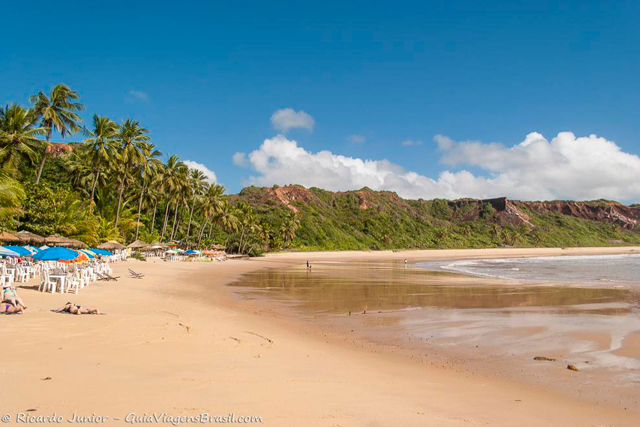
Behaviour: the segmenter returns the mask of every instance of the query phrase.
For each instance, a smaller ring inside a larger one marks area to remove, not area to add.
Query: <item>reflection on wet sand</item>
[[[596,399],[618,398],[622,403],[640,403],[640,339],[640,294],[636,290],[574,285],[535,284],[464,276],[451,273],[429,271],[390,261],[384,262],[314,263],[311,273],[303,266],[296,268],[268,269],[248,274],[232,285],[244,298],[265,299],[303,320],[357,334],[371,341],[411,350],[420,355],[441,355],[441,359],[464,361],[465,365],[486,368],[487,372],[496,373],[496,360],[500,361],[500,372],[523,379],[591,395]],[[545,365],[531,360],[536,354],[558,359],[558,363]],[[567,377],[563,375],[568,362],[580,368],[580,376]],[[596,388],[581,390],[586,381]]]
[[[248,288],[247,293],[256,295],[268,291],[270,299],[277,299],[305,309],[320,312],[342,313],[363,311],[396,310],[411,308],[443,308],[466,309],[524,307],[558,307],[610,302],[638,303],[638,294],[625,289],[606,289],[582,287],[527,285],[518,285],[514,282],[509,282],[466,277],[444,272],[434,272],[413,268],[406,268],[400,263],[389,262],[385,263],[315,263],[311,273],[304,268],[268,269],[246,275],[234,285]],[[628,307],[619,306],[614,309],[602,309],[617,315],[628,311]]]

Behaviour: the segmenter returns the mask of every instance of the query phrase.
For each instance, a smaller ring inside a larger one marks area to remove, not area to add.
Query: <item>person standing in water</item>
[[[307,259],[306,264],[307,270],[311,270],[311,265]]]

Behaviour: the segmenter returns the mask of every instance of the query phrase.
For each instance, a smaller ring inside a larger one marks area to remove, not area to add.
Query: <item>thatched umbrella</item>
[[[107,241],[107,242],[101,244],[101,245],[97,246],[98,249],[111,250],[121,250],[126,248],[127,247],[115,241]]]
[[[226,246],[224,245],[217,244],[212,246],[211,245],[211,249],[216,250],[225,250],[226,248]]]
[[[5,243],[22,243],[22,241],[18,236],[13,233],[8,232],[4,231],[0,231],[0,242]]]
[[[24,230],[21,231],[17,233],[17,235],[21,240],[24,243],[30,243],[40,245],[44,244],[46,240],[45,238],[41,236],[31,232]]]
[[[88,247],[84,242],[74,239],[69,239],[70,243],[70,247],[84,249]]]
[[[45,238],[45,243],[50,246],[72,247],[75,248],[84,248],[88,247],[82,242],[74,239],[64,237],[57,235],[53,235]]]
[[[147,243],[140,240],[137,240],[131,243],[132,244],[127,245],[127,248],[132,249],[139,249],[148,246],[148,244]]]

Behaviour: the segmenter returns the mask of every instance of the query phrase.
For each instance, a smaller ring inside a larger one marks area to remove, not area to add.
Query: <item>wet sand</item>
[[[0,317],[4,342],[0,372],[4,381],[0,396],[3,412],[10,414],[31,410],[30,415],[102,415],[120,418],[120,424],[128,413],[191,415],[200,413],[262,416],[264,425],[348,426],[405,425],[409,426],[524,425],[536,426],[635,425],[640,414],[637,407],[625,409],[610,402],[598,403],[514,378],[498,377],[477,372],[454,359],[441,359],[428,353],[419,359],[393,345],[377,344],[365,336],[281,315],[275,304],[239,298],[227,284],[252,271],[302,265],[306,259],[342,262],[346,260],[383,261],[406,258],[496,256],[496,251],[447,251],[297,254],[280,254],[257,259],[208,264],[200,263],[128,262],[115,265],[115,274],[123,276],[118,282],[96,282],[77,295],[43,294],[33,289],[34,281],[18,288],[30,307],[26,315]],[[77,316],[58,314],[49,311],[70,300],[88,307],[95,306],[109,314],[102,316]],[[354,316],[350,319],[393,324],[383,316]],[[127,267],[147,275],[141,280],[126,278]],[[572,378],[583,374],[558,369],[558,378]],[[560,250],[531,250],[524,254],[555,253]],[[607,249],[577,250],[582,253]]]
[[[449,363],[454,359],[459,366],[489,375],[526,381],[598,403],[611,402],[624,408],[640,406],[640,362],[637,336],[640,332],[640,290],[628,286],[619,289],[615,284],[585,286],[560,283],[531,284],[499,279],[479,278],[444,272],[428,271],[397,261],[315,261],[310,272],[303,266],[265,270],[249,273],[232,285],[243,298],[263,300],[280,309],[281,314],[348,335],[356,335],[378,345],[391,346],[413,358]],[[576,366],[582,375],[558,379],[569,364]],[[557,360],[550,362],[533,361],[537,355]]]

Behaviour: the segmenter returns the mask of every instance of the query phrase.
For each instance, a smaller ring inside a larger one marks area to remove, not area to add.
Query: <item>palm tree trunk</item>
[[[157,210],[158,200],[156,199],[154,204],[154,208],[153,213],[151,226],[150,231],[152,234],[154,229],[155,224],[156,210]]]
[[[95,200],[94,199],[95,191],[100,174],[100,170],[98,169],[96,172],[96,176],[95,176],[91,191],[91,201]]]
[[[139,232],[140,220],[140,216],[143,197],[146,186],[146,182],[143,181],[143,186],[140,194],[138,206],[137,216],[136,233],[135,240],[138,240]]]
[[[195,197],[194,199],[191,208],[188,225],[187,233],[186,235],[186,239],[189,239],[190,233],[190,229],[192,221],[192,218],[195,207]]]
[[[240,253],[242,253],[242,245],[245,232],[245,227],[243,227],[242,230],[241,236],[239,244],[238,251]]]
[[[201,228],[199,235],[198,244],[198,248],[200,248],[201,242],[204,232],[205,229],[209,221],[207,219]]]
[[[177,227],[178,215],[179,207],[177,203],[176,202],[176,207],[175,209],[173,225],[172,229],[171,236],[170,240],[173,241],[175,236],[175,234]]]
[[[125,171],[122,178],[122,179],[119,192],[117,209],[115,223],[115,227],[117,228],[119,220],[122,203],[122,198],[125,186],[126,178],[126,169]]]
[[[166,230],[168,221],[168,215],[170,203],[171,202],[167,201],[165,213],[163,226],[162,230],[161,241],[162,239],[163,241]]]
[[[43,169],[45,164],[47,153],[47,149],[49,145],[51,136],[51,130],[49,130],[47,135],[46,142],[46,143],[42,157],[37,174],[35,184],[38,184],[40,180]]]

